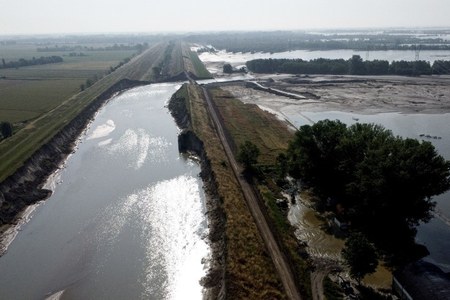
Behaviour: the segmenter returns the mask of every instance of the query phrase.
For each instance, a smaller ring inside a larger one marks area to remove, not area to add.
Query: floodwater
[[[290,109],[282,110],[283,115],[293,124],[297,127],[324,119],[339,120],[348,125],[358,122],[365,123],[373,123],[380,124],[392,131],[394,135],[425,140],[431,142],[445,159],[450,160],[450,123],[448,122],[450,114],[412,114],[386,113],[366,115],[351,113],[334,111],[318,112],[307,112]],[[425,259],[437,265],[446,272],[450,272],[450,254],[447,249],[450,249],[450,191],[433,198],[436,203],[435,217],[427,224],[421,224],[418,229],[418,233],[416,238],[417,242],[426,246],[431,254]],[[331,236],[327,237],[313,232],[312,235],[305,236],[307,241],[319,245],[311,250],[319,252],[320,256],[327,256],[334,259],[336,248],[339,246],[336,240],[332,247],[321,247],[325,239],[329,244],[334,242]],[[293,208],[290,213],[292,218],[300,219],[303,216],[308,216],[309,209],[304,205],[300,203]],[[297,224],[304,228],[309,228],[308,223],[312,216]]]
[[[310,60],[319,58],[336,59],[349,59],[354,55],[358,55],[365,60],[386,60],[390,62],[402,60],[413,61],[416,59],[416,52],[411,50],[398,50],[376,51],[359,51],[343,49],[338,50],[320,50],[316,51],[304,50],[296,50],[283,52],[269,53],[263,53],[259,52],[253,53],[234,53],[223,50],[213,53],[204,52],[199,55],[200,59],[205,63],[221,63],[226,62],[231,64],[235,67],[244,66],[246,61],[257,59],[297,59]],[[432,64],[436,60],[450,60],[450,51],[446,50],[424,50],[419,52],[419,59],[422,60],[428,61]]]
[[[209,249],[206,241],[207,229],[205,214],[205,202],[201,180],[198,176],[200,169],[196,162],[178,153],[177,136],[179,131],[165,105],[172,94],[179,88],[180,84],[156,84],[130,90],[112,99],[99,113],[84,136],[80,139],[79,148],[70,156],[65,165],[47,184],[55,188],[53,196],[37,207],[30,221],[24,225],[4,256],[0,258],[0,299],[119,299],[202,299],[202,288],[199,281],[206,273],[206,267],[201,260],[208,259]]]

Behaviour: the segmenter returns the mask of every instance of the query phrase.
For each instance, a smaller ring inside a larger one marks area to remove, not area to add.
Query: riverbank
[[[1,223],[0,234],[0,256],[4,253],[17,232],[18,228],[26,219],[30,212],[27,208],[50,197],[52,191],[44,188],[47,178],[57,170],[67,157],[73,150],[80,135],[86,129],[87,125],[93,118],[98,110],[114,95],[127,89],[142,85],[149,84],[149,82],[124,79],[118,82],[105,91],[82,110],[80,114],[71,121],[47,143],[38,150],[26,161],[24,165],[0,184],[0,219]]]
[[[210,207],[208,211],[208,218],[214,222],[218,219],[220,223],[210,224],[210,239],[216,246],[212,247],[217,268],[211,270],[204,280],[205,287],[209,287],[213,282],[212,292],[209,297],[213,299],[243,299],[286,299],[280,279],[266,250],[253,218],[245,204],[239,184],[229,165],[222,145],[207,111],[201,88],[196,85],[186,85],[176,93],[171,102],[176,101],[178,105],[173,105],[172,109],[176,107],[175,117],[181,123],[189,126],[180,136],[180,151],[191,150],[203,152],[205,156],[204,161],[209,167],[205,168],[202,172],[208,180],[204,183],[208,188]],[[201,144],[203,150],[197,149]],[[187,119],[185,113],[189,113]],[[212,184],[208,184],[209,180]]]

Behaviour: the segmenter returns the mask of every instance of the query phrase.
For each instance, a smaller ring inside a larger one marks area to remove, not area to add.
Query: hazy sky
[[[0,0],[0,34],[61,33],[105,32],[135,32],[241,30],[292,29],[369,27],[417,27],[450,26],[450,0],[279,0],[159,0]]]

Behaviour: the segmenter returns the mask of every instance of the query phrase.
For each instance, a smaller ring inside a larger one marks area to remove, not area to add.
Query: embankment
[[[201,281],[206,290],[206,299],[226,299],[225,262],[226,257],[225,248],[225,214],[221,204],[222,202],[218,190],[217,182],[209,160],[205,151],[204,144],[191,129],[191,121],[185,97],[178,97],[175,93],[170,100],[168,107],[177,124],[182,130],[178,137],[178,144],[180,153],[191,153],[200,158],[201,168],[201,177],[203,181],[207,200],[206,201],[210,244],[211,250],[211,259],[207,275]]]
[[[52,192],[42,188],[47,179],[63,162],[73,150],[77,139],[84,130],[97,111],[115,94],[124,90],[141,85],[149,84],[150,82],[138,81],[123,79],[112,86],[95,99],[87,106],[82,111],[79,115],[70,122],[47,143],[38,150],[12,175],[0,183],[0,234],[3,234],[9,226],[17,223],[20,213],[26,209],[26,207],[49,197]],[[0,250],[4,248],[5,245],[0,245]]]

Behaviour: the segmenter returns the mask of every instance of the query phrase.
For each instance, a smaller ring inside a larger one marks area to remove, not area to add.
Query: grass
[[[189,72],[193,74],[199,79],[208,79],[213,78],[212,76],[206,68],[195,52],[191,51],[189,45],[183,42],[182,46],[185,69]]]
[[[0,120],[14,123],[23,122],[33,119],[61,104],[62,100],[65,99],[78,92],[80,84],[84,83],[84,79],[57,79],[51,80],[47,79],[41,80],[0,80]]]
[[[219,138],[216,133],[212,122],[209,117],[201,89],[197,86],[191,85],[186,85],[183,87],[188,95],[189,102],[188,109],[191,113],[191,124],[194,131],[203,142],[205,150],[218,185],[218,192],[222,198],[222,205],[226,215],[225,235],[226,243],[226,264],[225,268],[227,285],[226,295],[228,299],[284,299],[285,297],[282,286],[271,260],[266,250],[255,223],[247,207],[238,183],[231,169],[224,162],[227,158]]]
[[[29,58],[35,56],[50,55],[61,55],[65,59],[62,63],[31,66],[14,69],[0,69],[0,77],[4,77],[0,81],[0,121],[8,121],[13,123],[24,122],[34,119],[56,107],[68,98],[78,92],[81,85],[89,78],[104,76],[111,66],[115,66],[124,59],[133,55],[135,51],[89,51],[85,56],[69,57],[67,52],[50,53],[36,52],[36,45],[1,45],[1,55],[13,60],[17,60],[22,57]]]
[[[261,154],[257,163],[264,165],[271,165],[275,164],[278,154],[286,150],[289,142],[293,136],[285,124],[281,122],[273,115],[263,111],[258,106],[251,104],[246,104],[236,99],[229,93],[219,88],[210,89],[215,105],[217,106],[224,121],[226,129],[234,141],[236,151],[245,141],[249,141],[256,145],[260,150]]]
[[[324,291],[324,295],[327,300],[342,300],[344,299],[344,295],[343,291],[338,284],[334,282],[328,277],[328,276],[324,278],[323,285]]]
[[[229,136],[234,142],[236,151],[239,145],[246,141],[250,141],[256,145],[260,150],[260,155],[258,159],[258,163],[261,170],[271,170],[275,169],[276,159],[279,153],[283,152],[287,149],[289,141],[293,138],[293,132],[288,129],[287,125],[280,121],[273,115],[262,110],[255,105],[245,104],[235,98],[229,93],[219,88],[211,88],[210,92],[217,107],[226,129]],[[276,198],[281,198],[280,189],[275,182],[277,176],[268,171],[262,171],[256,180],[256,184],[270,219],[269,223],[277,234],[278,238],[283,243],[283,250],[292,264],[297,277],[302,295],[307,298],[311,292],[308,261],[301,256],[306,252],[300,248],[294,233],[294,229],[289,223],[285,213],[280,209],[276,203]]]
[[[167,46],[167,42],[155,45],[114,72],[100,79],[93,85],[82,92],[77,92],[77,87],[84,78],[78,77],[76,69],[72,79],[49,79],[56,71],[66,74],[66,78],[70,78],[70,69],[40,71],[42,80],[30,80],[20,79],[12,86],[0,79],[0,116],[19,122],[28,121],[25,125],[15,127],[21,128],[11,137],[0,142],[0,182],[16,171],[36,151],[46,143],[67,124],[72,120],[88,105],[106,90],[120,80],[126,78],[136,80],[153,80],[151,68],[157,63]],[[39,72],[32,68],[22,69],[29,76],[34,76],[39,79]],[[19,69],[14,71],[23,71]]]

